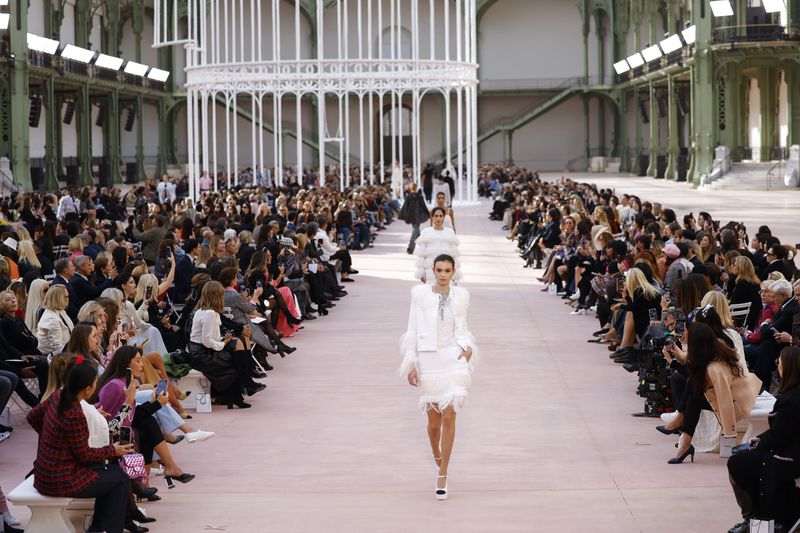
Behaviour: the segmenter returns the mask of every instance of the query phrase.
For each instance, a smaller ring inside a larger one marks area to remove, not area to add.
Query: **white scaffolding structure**
[[[266,169],[264,129],[271,126],[275,185],[284,185],[283,160],[287,149],[296,151],[297,170],[304,168],[303,145],[314,141],[320,186],[326,186],[325,166],[337,161],[339,189],[354,185],[352,173],[358,171],[358,184],[373,183],[375,169],[384,180],[386,161],[405,160],[403,137],[411,135],[410,163],[415,181],[420,184],[423,165],[421,114],[423,98],[440,98],[444,109],[443,158],[455,171],[457,201],[472,202],[477,200],[477,55],[476,0],[155,0],[154,47],[180,45],[186,49],[188,164],[191,197],[196,197],[201,174],[210,174],[217,189],[217,172],[223,169],[230,185],[238,185],[238,171],[244,164],[257,172]],[[250,141],[239,139],[237,120],[248,102],[251,126]],[[304,100],[315,103],[316,132],[303,132]],[[224,109],[224,143],[218,141],[217,106]],[[384,115],[389,114],[391,143],[384,149]],[[411,132],[404,131],[400,114],[411,108]],[[294,99],[294,125],[284,123],[282,114],[292,115],[287,102]],[[310,21],[311,32],[302,33],[301,22],[303,15]],[[249,160],[240,160],[240,148],[250,147]],[[293,11],[294,24],[282,28],[281,19],[290,20]],[[313,41],[310,54],[302,49],[310,37]],[[294,148],[284,141],[288,135],[295,136]],[[272,105],[271,125],[263,117]],[[357,120],[351,120],[351,106],[357,108]],[[329,123],[331,114],[338,119],[334,129]],[[381,135],[376,147],[376,131]]]

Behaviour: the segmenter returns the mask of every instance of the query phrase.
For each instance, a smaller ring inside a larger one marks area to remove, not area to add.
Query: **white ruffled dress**
[[[447,227],[437,230],[431,226],[423,230],[416,241],[414,252],[417,258],[415,278],[421,280],[425,275],[426,283],[431,284],[435,282],[435,277],[433,273],[433,264],[436,257],[442,254],[446,254],[454,257],[456,269],[455,281],[461,281],[462,277],[459,247],[460,242],[453,230]]]
[[[467,330],[466,319],[469,303],[469,294],[465,289],[453,286],[446,301],[440,305],[442,296],[434,292],[431,286],[421,285],[412,290],[412,303],[408,329],[401,339],[401,351],[404,357],[398,373],[405,378],[413,367],[418,370],[419,382],[419,408],[424,411],[432,409],[440,412],[452,406],[456,412],[460,411],[468,394],[473,368],[478,356],[478,349],[473,335]],[[459,357],[462,350],[472,347],[472,355],[469,362]]]

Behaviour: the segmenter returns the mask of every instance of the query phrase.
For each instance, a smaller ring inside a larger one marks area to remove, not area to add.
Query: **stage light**
[[[681,33],[686,44],[689,45],[696,43],[696,26],[692,25],[683,30]]]
[[[678,34],[673,34],[660,42],[661,48],[665,54],[669,54],[678,50],[682,48],[683,44]]]
[[[115,57],[105,54],[101,53],[95,61],[95,67],[96,66],[111,70],[118,71],[122,65],[124,61],[122,58]]]
[[[170,72],[160,69],[154,67],[150,69],[147,75],[148,78],[159,82],[166,82],[170,75]]]
[[[642,54],[646,62],[650,62],[654,61],[660,58],[662,54],[661,50],[657,44],[656,45],[650,46],[646,48],[642,51]]]
[[[730,0],[711,0],[710,5],[712,12],[715,17],[720,17],[731,16],[734,14],[732,4],[731,6]]]
[[[128,61],[124,69],[125,73],[133,75],[142,77],[146,74],[149,67],[146,65],[131,61]]]
[[[613,66],[615,70],[618,75],[624,74],[624,73],[629,71],[630,67],[627,61],[623,59],[623,60],[620,61],[614,64]]]
[[[645,62],[641,54],[637,52],[626,59],[631,68],[637,68],[643,65]]]
[[[91,61],[96,52],[70,44],[67,44],[65,48],[61,51],[61,56],[65,58],[87,64]]]
[[[780,12],[786,9],[786,5],[784,0],[762,0],[763,6],[767,13],[775,13]]]
[[[28,33],[27,36],[27,45],[30,50],[50,54],[55,54],[59,46],[59,41]]]

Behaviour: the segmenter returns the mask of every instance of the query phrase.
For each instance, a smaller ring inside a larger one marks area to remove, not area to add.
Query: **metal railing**
[[[563,89],[576,84],[586,84],[587,82],[583,76],[575,76],[566,78],[538,78],[516,79],[482,79],[479,86],[481,91],[510,91],[533,90],[556,90]],[[597,85],[601,84],[605,81],[611,82],[611,76],[606,76],[607,80],[601,80],[599,76],[590,76],[588,80],[588,85]]]
[[[766,178],[766,184],[767,190],[771,190],[772,186],[772,181],[775,175],[777,169],[778,178],[781,179],[781,169],[785,167],[785,161],[778,161],[768,170]]]
[[[746,25],[724,26],[712,29],[712,44],[722,44],[748,42],[771,42],[794,41],[800,40],[800,36],[787,34],[785,27],[779,24],[750,24]]]

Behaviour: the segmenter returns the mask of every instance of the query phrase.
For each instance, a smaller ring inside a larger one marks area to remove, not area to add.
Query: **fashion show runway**
[[[456,210],[465,286],[471,292],[470,327],[482,349],[470,395],[458,421],[456,441],[448,476],[449,500],[434,501],[436,470],[427,440],[424,415],[417,410],[417,392],[395,373],[399,365],[398,340],[406,327],[415,260],[405,253],[410,227],[398,221],[381,233],[374,248],[354,255],[354,267],[361,272],[329,316],[309,323],[291,343],[299,349],[284,360],[271,356],[275,369],[265,381],[269,388],[253,398],[253,409],[230,411],[215,405],[213,415],[197,414],[192,421],[199,428],[218,432],[209,442],[177,445],[173,452],[185,471],[197,474],[196,480],[167,492],[161,477],[153,480],[165,499],[145,507],[157,519],[152,532],[460,532],[724,532],[739,517],[723,461],[713,454],[698,454],[695,464],[666,465],[674,454],[673,439],[655,431],[655,420],[630,417],[643,407],[635,392],[636,378],[609,361],[606,349],[585,342],[598,323],[588,316],[570,316],[562,300],[542,293],[533,272],[525,269],[498,223],[487,221],[488,204]],[[26,424],[18,424],[13,438],[2,445],[0,483],[8,493],[30,468],[36,437]],[[27,518],[25,510],[14,508],[16,516]]]

